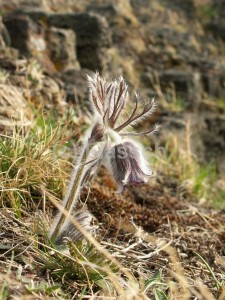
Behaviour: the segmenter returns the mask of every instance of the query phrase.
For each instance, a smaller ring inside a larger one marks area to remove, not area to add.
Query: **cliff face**
[[[7,78],[4,84],[13,84],[19,91],[22,97],[27,98],[25,80],[27,69],[27,61],[35,58],[45,74],[36,78],[37,74],[30,77],[29,86],[32,90],[32,99],[36,104],[44,100],[47,107],[57,104],[63,110],[67,102],[73,102],[78,97],[80,101],[85,101],[86,82],[85,73],[98,70],[104,76],[110,78],[123,75],[134,88],[138,88],[144,96],[149,97],[156,96],[159,100],[159,111],[158,118],[163,127],[164,132],[172,131],[181,136],[185,127],[174,125],[190,118],[191,130],[193,134],[192,143],[192,149],[201,161],[216,160],[219,169],[223,170],[223,156],[225,129],[224,125],[225,95],[225,25],[224,21],[225,1],[199,1],[195,0],[179,1],[160,0],[98,1],[84,1],[65,7],[59,0],[55,6],[50,3],[48,7],[41,7],[38,1],[19,1],[10,6],[6,2],[2,4],[0,69],[2,73],[7,72]],[[166,139],[161,137],[162,145]]]

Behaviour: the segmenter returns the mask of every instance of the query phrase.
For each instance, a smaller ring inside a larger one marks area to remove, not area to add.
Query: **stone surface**
[[[196,157],[197,161],[202,163],[207,162],[215,162],[219,172],[222,174],[225,172],[224,156],[225,142],[225,116],[218,116],[212,113],[199,114],[199,113],[173,113],[168,112],[162,114],[159,121],[163,130],[162,132],[159,132],[159,140],[158,142],[161,147],[166,144],[168,135],[173,134],[178,137],[178,140],[180,145],[180,149],[187,149],[187,132],[186,126],[189,121],[190,128],[189,128],[191,136],[189,136],[191,145],[190,146],[191,153]]]
[[[198,58],[198,59],[191,60],[190,63],[193,67],[201,73],[201,79],[203,86],[203,90],[210,96],[218,98],[225,98],[225,65],[221,62],[213,60],[205,59]]]
[[[49,109],[57,109],[58,112],[63,113],[67,105],[65,101],[65,93],[63,87],[63,83],[56,77],[52,77],[44,72],[44,69],[38,61],[33,59],[19,59],[15,57],[12,59],[8,53],[9,56],[0,57],[0,74],[7,74],[5,82],[5,85],[2,85],[2,93],[0,97],[3,103],[8,103],[9,114],[14,118],[15,112],[19,116],[20,107],[24,109],[29,115],[29,111],[27,101],[32,102],[37,107],[42,106]],[[18,99],[15,100],[15,106],[13,109],[13,97],[15,98],[18,93]],[[17,109],[16,103],[20,103]],[[8,90],[4,87],[8,85]],[[5,109],[8,107],[4,104]],[[0,82],[2,79],[0,76]],[[11,88],[12,92],[9,92]]]
[[[47,72],[52,73],[56,72],[54,65],[50,59],[47,52],[47,45],[45,37],[45,28],[41,25],[33,21],[31,17],[21,13],[12,13],[7,15],[3,18],[4,24],[9,35],[11,43],[11,47],[18,49],[21,56],[24,57],[35,57],[45,68]]]
[[[200,74],[198,73],[173,70],[167,70],[159,74],[159,80],[162,90],[166,92],[167,96],[171,102],[175,91],[175,97],[180,98],[185,101],[185,107],[188,109],[197,109],[201,98],[201,94],[202,90]]]
[[[218,170],[223,174],[225,173],[224,151],[225,147],[225,119],[224,115],[218,116],[211,114],[209,114],[205,116],[206,131],[205,129],[201,134],[201,139],[202,139],[205,151],[205,161],[210,161],[214,160],[216,161]]]
[[[195,9],[195,0],[188,0],[182,1],[178,0],[174,0],[171,2],[172,1],[163,0],[163,3],[169,8],[178,9],[185,13],[187,16],[188,17],[194,17],[195,15],[196,10]]]
[[[107,23],[105,19],[97,15],[89,13],[81,13],[79,14],[55,14],[49,15],[48,21],[50,26],[53,26],[63,28],[69,28],[76,32],[77,40],[77,53],[78,59],[82,68],[86,68],[95,71],[97,70],[102,71],[107,68],[107,62],[108,58],[106,53],[106,49],[110,47],[111,43],[110,30]]]
[[[40,27],[35,23],[29,17],[25,15],[20,15],[13,14],[6,16],[3,20],[9,34],[11,42],[11,46],[19,50],[22,55],[29,56],[36,53],[44,52],[46,49],[46,43],[43,34]]]
[[[69,29],[59,29],[61,28],[50,27],[46,32],[45,36],[48,47],[48,51],[50,59],[51,59],[55,66],[57,71],[63,71],[67,69],[79,69],[80,67],[78,60],[77,62],[76,49],[76,39],[75,32]]]
[[[225,24],[218,23],[214,22],[210,23],[209,23],[207,27],[213,34],[214,35],[218,37],[221,37],[225,42]]]
[[[77,57],[81,67],[96,71],[96,70],[103,71],[107,70],[107,65],[109,61],[107,50],[111,45],[111,32],[107,22],[105,18],[97,14],[91,13],[55,13],[57,14],[48,13],[39,9],[33,10],[29,8],[26,8],[15,11],[17,15],[23,14],[30,17],[36,24],[39,23],[43,25],[50,30],[51,27],[62,29],[69,29],[73,30],[76,36],[76,43]]]
[[[90,13],[81,13],[79,14],[50,14],[48,18],[49,25],[62,28],[71,28],[76,32],[77,36],[77,40],[79,47],[86,46],[97,46],[106,47],[110,45],[110,40],[109,29],[106,20],[98,15]]]
[[[87,75],[91,75],[93,73],[88,70],[83,69],[81,70],[68,70],[64,72],[60,75],[60,78],[64,84],[65,94],[66,92],[66,98],[67,102],[77,103],[81,103],[84,104],[88,102],[87,77]]]

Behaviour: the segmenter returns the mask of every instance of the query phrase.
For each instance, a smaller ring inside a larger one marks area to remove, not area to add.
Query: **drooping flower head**
[[[114,146],[110,149],[109,157],[109,161],[112,173],[115,179],[119,186],[118,192],[122,192],[125,186],[133,184],[135,185],[147,182],[148,178],[154,173],[150,169],[143,155],[143,150],[140,145],[137,144],[132,141],[125,141],[125,142],[118,144]]]

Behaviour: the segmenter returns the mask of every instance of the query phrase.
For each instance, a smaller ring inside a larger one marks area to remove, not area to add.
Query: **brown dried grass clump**
[[[3,129],[5,127],[13,128],[16,125],[20,125],[18,126],[25,125],[26,126],[30,124],[31,118],[31,112],[27,104],[27,102],[23,95],[22,91],[14,86],[9,85],[5,84],[0,84],[0,129]]]

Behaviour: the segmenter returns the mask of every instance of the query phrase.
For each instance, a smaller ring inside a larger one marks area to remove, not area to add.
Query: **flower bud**
[[[89,143],[94,143],[102,141],[104,136],[104,126],[101,124],[97,122],[94,126],[91,132],[90,138],[89,139]]]

